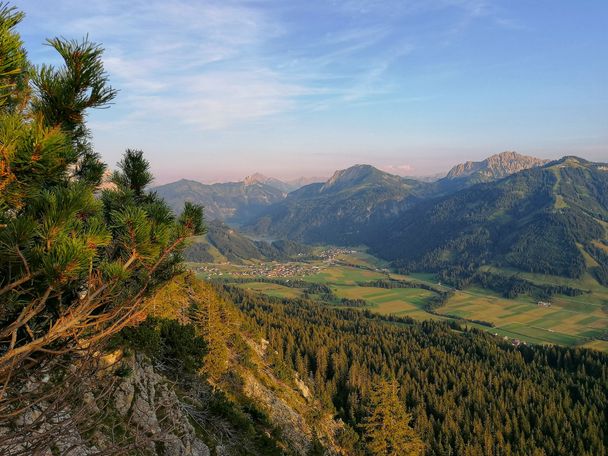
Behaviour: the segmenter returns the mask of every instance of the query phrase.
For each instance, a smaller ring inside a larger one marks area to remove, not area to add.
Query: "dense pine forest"
[[[329,308],[310,301],[281,299],[252,294],[234,287],[226,287],[222,293],[235,302],[248,319],[251,328],[259,328],[277,354],[277,364],[287,373],[292,369],[313,383],[316,395],[357,433],[369,409],[371,393],[378,382],[386,378],[395,378],[401,386],[401,399],[413,416],[414,427],[426,444],[426,455],[605,455],[608,448],[608,434],[605,424],[608,419],[608,356],[595,351],[555,347],[525,346],[515,347],[478,330],[464,330],[455,324],[432,322],[417,323],[407,318],[388,318],[358,310]],[[356,450],[356,438],[351,447]]]

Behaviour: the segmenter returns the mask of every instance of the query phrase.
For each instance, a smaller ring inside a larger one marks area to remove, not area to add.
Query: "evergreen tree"
[[[400,400],[398,386],[395,380],[389,381],[382,379],[372,391],[371,396],[371,402],[372,410],[362,426],[365,430],[365,436],[369,451],[375,456],[414,456],[422,454],[424,447],[422,442],[410,426],[411,417]]]
[[[132,191],[137,198],[141,198],[144,194],[144,189],[153,181],[153,176],[149,169],[149,163],[143,157],[143,151],[137,150],[127,149],[122,160],[118,164],[120,171],[115,172],[113,176],[114,183]]]
[[[208,351],[204,361],[204,371],[211,379],[216,380],[226,371],[229,356],[229,352],[227,346],[227,339],[229,331],[222,317],[223,311],[224,303],[220,301],[210,286],[203,284],[198,284],[198,294],[201,298],[196,302],[196,309],[193,313],[192,318],[197,323],[197,327],[207,343]]]
[[[40,365],[49,370],[56,360],[69,361],[71,355],[89,349],[93,353],[112,335],[139,318],[150,292],[178,272],[184,241],[190,236],[204,232],[201,207],[189,204],[177,219],[167,205],[153,193],[146,193],[145,187],[151,180],[148,163],[141,152],[128,150],[119,166],[118,180],[124,184],[97,196],[97,187],[105,166],[90,146],[86,118],[89,108],[106,108],[117,92],[109,86],[101,57],[104,49],[86,39],[80,42],[56,38],[48,41],[63,59],[63,65],[34,68],[27,62],[20,38],[14,29],[24,15],[0,3],[0,390],[0,420],[17,416],[37,401],[33,374]],[[28,90],[27,80],[32,81],[33,91]],[[22,395],[26,381],[28,394]]]
[[[4,3],[0,3],[0,109],[4,112],[11,112],[17,109],[21,104],[28,92],[27,87],[27,64],[26,53],[21,38],[14,28],[24,17],[23,13]]]

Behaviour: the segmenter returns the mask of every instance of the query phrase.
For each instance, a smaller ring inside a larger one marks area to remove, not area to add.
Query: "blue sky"
[[[121,91],[112,108],[90,113],[95,146],[112,166],[127,147],[144,149],[160,184],[183,177],[205,181],[237,180],[256,171],[283,178],[330,175],[333,170],[364,162],[402,175],[427,175],[444,171],[461,160],[478,159],[506,150],[548,158],[572,154],[608,162],[608,0],[226,0],[212,1],[200,0],[25,0],[14,3],[28,14],[20,29],[33,62],[57,62],[52,50],[42,44],[47,36],[88,37],[107,48],[104,59],[113,86]]]

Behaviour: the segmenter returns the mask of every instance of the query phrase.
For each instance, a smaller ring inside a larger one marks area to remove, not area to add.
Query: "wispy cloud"
[[[326,109],[340,104],[357,103],[380,96],[387,96],[400,89],[392,70],[420,47],[426,46],[427,35],[417,37],[403,32],[402,25],[410,15],[444,9],[453,9],[459,12],[453,25],[455,29],[466,27],[473,18],[487,13],[485,0],[348,0],[305,3],[272,1],[262,9],[260,3],[236,0],[194,2],[183,0],[137,0],[127,3],[120,0],[91,0],[85,4],[71,0],[59,1],[57,15],[50,14],[46,20],[47,26],[70,36],[79,36],[89,33],[94,40],[103,42],[106,48],[105,63],[114,84],[122,90],[119,100],[123,121],[128,123],[165,118],[201,129],[219,129],[289,111]],[[299,16],[312,12],[332,18],[325,24],[320,16],[315,30],[299,30]],[[112,119],[111,123],[114,127],[120,119]]]

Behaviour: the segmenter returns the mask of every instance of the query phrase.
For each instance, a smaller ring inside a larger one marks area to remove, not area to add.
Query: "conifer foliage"
[[[201,207],[189,204],[177,219],[164,202],[145,188],[153,179],[142,151],[128,150],[114,175],[115,188],[101,192],[96,189],[106,168],[90,144],[90,135],[85,122],[89,108],[106,108],[118,93],[109,85],[102,61],[103,48],[87,40],[75,41],[57,38],[47,41],[63,58],[63,65],[34,67],[27,62],[26,53],[15,27],[24,16],[14,8],[2,3],[0,7],[0,391],[0,417],[15,413],[16,402],[11,400],[11,393],[40,366],[48,366],[53,359],[73,355],[102,342],[138,317],[147,295],[179,270],[180,253],[186,237],[204,232]]]
[[[365,435],[368,441],[368,449],[376,456],[415,456],[423,454],[424,445],[410,425],[411,417],[399,397],[399,386],[395,380],[390,381],[382,379],[371,392],[372,411],[362,426],[365,431]]]

